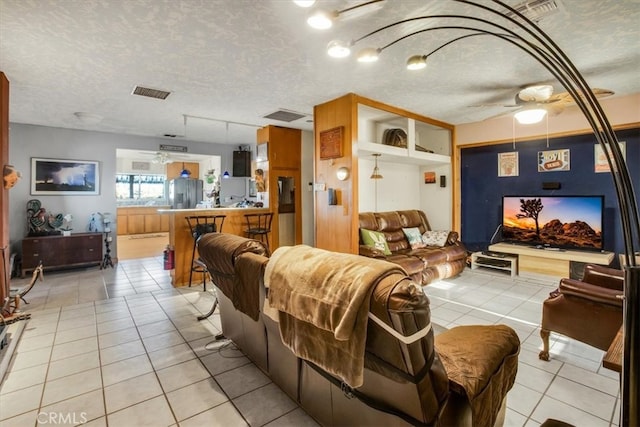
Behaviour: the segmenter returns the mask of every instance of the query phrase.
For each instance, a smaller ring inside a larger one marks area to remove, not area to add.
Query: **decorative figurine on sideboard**
[[[63,214],[54,215],[47,213],[46,209],[42,206],[40,201],[36,199],[32,199],[27,202],[27,216],[28,236],[38,236],[57,235],[61,234],[59,227],[63,225],[64,218]]]

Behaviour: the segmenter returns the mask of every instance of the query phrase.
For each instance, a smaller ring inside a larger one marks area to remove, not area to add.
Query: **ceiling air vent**
[[[165,100],[169,96],[170,92],[162,90],[143,87],[141,86],[136,86],[131,94],[136,95]]]
[[[540,21],[544,17],[559,10],[562,6],[560,0],[528,0],[515,5],[513,8],[530,20],[536,22]],[[516,15],[511,12],[505,14],[510,17],[514,17]]]
[[[291,122],[297,120],[301,118],[306,117],[306,114],[296,112],[287,110],[280,109],[280,110],[273,112],[262,117],[270,119],[287,122]]]

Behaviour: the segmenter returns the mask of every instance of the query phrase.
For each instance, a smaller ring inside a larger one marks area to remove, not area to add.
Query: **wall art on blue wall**
[[[568,171],[570,170],[570,150],[566,149],[559,150],[538,151],[538,172]]]
[[[502,153],[498,153],[498,177],[514,177],[519,175],[519,161],[518,152],[506,152]]]
[[[594,172],[599,173],[610,172],[610,168],[608,163],[606,159],[605,152],[600,144],[594,144]],[[619,145],[623,158],[626,160],[625,142],[621,141]]]

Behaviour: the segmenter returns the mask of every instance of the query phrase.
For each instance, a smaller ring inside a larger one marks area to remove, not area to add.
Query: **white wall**
[[[116,207],[115,188],[116,160],[116,149],[121,148],[158,151],[160,144],[188,146],[188,153],[221,156],[221,170],[232,170],[233,150],[238,148],[234,145],[175,140],[163,138],[143,137],[131,135],[94,132],[11,123],[9,131],[9,160],[22,174],[22,179],[9,191],[9,219],[11,250],[19,252],[22,240],[28,233],[26,218],[26,204],[28,200],[38,199],[46,210],[52,214],[69,213],[74,217],[73,228],[75,232],[86,231],[90,214],[94,212],[112,213],[115,222]],[[100,194],[96,196],[30,196],[30,157],[100,161]],[[114,238],[113,253],[117,255]],[[117,228],[117,224],[113,223],[111,229]]]
[[[420,169],[418,165],[394,163],[378,160],[378,166],[382,179],[372,180],[370,177],[374,167],[374,161],[367,159],[358,159],[358,175],[359,189],[358,193],[359,205],[359,212],[370,212],[375,211],[380,212],[396,210],[421,209],[420,196]]]
[[[420,209],[425,212],[432,230],[452,230],[452,217],[453,207],[451,183],[451,169],[450,165],[441,165],[436,167],[426,166],[421,167],[422,182],[420,184]],[[436,182],[432,184],[424,184],[424,172],[435,172],[436,178]],[[446,184],[445,188],[440,186],[440,176],[445,176]]]

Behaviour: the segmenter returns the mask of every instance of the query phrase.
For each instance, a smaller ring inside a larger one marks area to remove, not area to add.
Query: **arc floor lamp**
[[[450,43],[478,35],[486,35],[496,37],[517,47],[544,67],[564,86],[584,115],[593,131],[595,138],[602,147],[610,167],[618,200],[625,251],[625,282],[623,312],[624,349],[621,379],[621,426],[639,426],[638,407],[640,397],[638,380],[640,345],[640,297],[639,293],[640,279],[640,269],[634,255],[640,248],[640,229],[637,203],[630,175],[613,129],[596,96],[583,77],[568,57],[547,34],[528,18],[500,0],[475,1],[471,0],[448,0],[446,8],[452,5],[463,5],[460,9],[450,14],[438,14],[412,17],[388,24],[347,43],[332,41],[328,47],[343,46],[342,55],[353,46],[376,34],[405,23],[431,22],[435,20],[435,24],[397,39],[380,48],[365,48],[362,57],[370,62],[385,49],[402,40],[430,31],[451,31],[462,32],[467,35],[449,41],[427,55],[422,55],[422,60]],[[414,65],[416,58],[412,56],[408,65]],[[452,25],[438,25],[442,22],[452,22]]]

